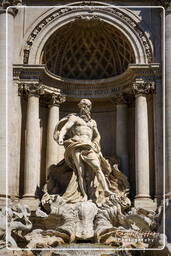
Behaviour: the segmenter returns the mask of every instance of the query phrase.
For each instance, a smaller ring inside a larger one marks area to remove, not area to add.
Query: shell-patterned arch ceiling
[[[129,63],[135,63],[135,58],[134,53],[128,39],[116,28],[106,23],[94,18],[92,19],[80,19],[63,26],[54,33],[48,40],[43,48],[42,57],[42,64],[46,64],[49,71],[54,74],[65,78],[90,80],[107,78],[121,74],[127,69]]]

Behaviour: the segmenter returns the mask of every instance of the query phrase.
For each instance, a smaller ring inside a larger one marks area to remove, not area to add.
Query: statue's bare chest
[[[72,130],[73,134],[81,136],[79,135],[85,135],[92,136],[93,130],[93,121],[91,120],[87,122],[82,119],[83,118],[77,117],[77,119],[73,127],[72,126]]]
[[[87,128],[85,127],[92,129],[93,129],[94,125],[94,124],[93,120],[86,121],[79,117],[78,116],[76,123],[75,122],[75,127],[83,127]]]

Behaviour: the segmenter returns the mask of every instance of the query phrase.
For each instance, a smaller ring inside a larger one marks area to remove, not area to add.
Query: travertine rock
[[[31,230],[32,226],[32,224],[30,220],[29,219],[30,213],[31,215],[29,208],[26,206],[18,204],[10,208],[8,208],[4,207],[1,212],[0,215],[0,248],[5,248],[6,246],[6,238],[5,234],[7,231],[7,245],[10,247],[14,248],[18,248],[17,242],[15,241],[14,237],[18,236],[19,237],[24,239],[22,232]],[[7,227],[8,229],[6,231],[6,217],[7,219]]]

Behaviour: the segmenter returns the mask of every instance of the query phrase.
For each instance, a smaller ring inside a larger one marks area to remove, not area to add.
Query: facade
[[[133,207],[156,211],[163,202],[163,194],[167,197],[166,219],[166,230],[168,242],[171,242],[171,230],[169,226],[171,185],[171,119],[170,111],[171,53],[171,7],[169,1],[50,1],[43,0],[39,1],[28,0],[24,1],[1,1],[0,18],[0,54],[1,100],[1,167],[0,200],[1,206],[5,206],[6,182],[8,189],[9,203],[18,202],[28,205],[33,212],[37,209],[39,202],[35,197],[35,191],[37,186],[42,188],[46,181],[49,167],[64,159],[64,148],[56,143],[53,138],[54,129],[58,121],[66,115],[77,112],[77,105],[81,98],[91,99],[93,105],[92,114],[97,123],[101,136],[101,142],[102,152],[104,156],[117,162],[121,171],[127,176],[130,186],[130,197]],[[162,251],[152,252],[148,255],[169,255],[166,249]],[[8,177],[4,175],[7,168]],[[8,66],[5,73],[5,62]]]

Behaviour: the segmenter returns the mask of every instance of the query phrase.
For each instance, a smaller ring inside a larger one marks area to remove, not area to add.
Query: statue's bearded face
[[[89,100],[83,99],[83,101],[82,99],[78,105],[80,109],[80,113],[83,115],[85,115],[89,117],[90,117],[91,106],[91,102]]]
[[[80,106],[80,110],[82,114],[87,114],[85,115],[90,114],[91,107],[89,106],[91,105],[83,104]]]

